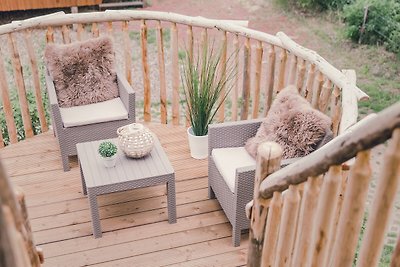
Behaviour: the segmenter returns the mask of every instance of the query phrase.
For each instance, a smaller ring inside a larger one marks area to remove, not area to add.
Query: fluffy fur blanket
[[[268,141],[274,141],[282,146],[284,159],[304,156],[314,151],[323,140],[327,133],[331,132],[331,119],[320,111],[313,109],[307,100],[300,96],[297,90],[294,86],[289,86],[281,91],[277,96],[272,105],[265,119],[262,123],[255,137],[248,140],[245,146],[246,150],[254,157],[256,157],[258,145],[263,142]]]
[[[45,51],[45,59],[50,76],[53,78],[57,96],[60,107],[67,107],[83,105],[109,100],[119,96],[116,78],[116,74],[114,64],[114,55],[112,42],[109,37],[100,37],[81,42],[77,42],[65,45],[61,44],[48,44]]]

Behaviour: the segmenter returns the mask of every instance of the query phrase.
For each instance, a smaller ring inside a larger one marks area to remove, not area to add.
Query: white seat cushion
[[[128,112],[122,102],[120,98],[116,98],[110,100],[93,104],[78,106],[71,107],[67,108],[60,108],[60,111],[64,127],[70,127],[86,125],[103,122],[119,120],[128,118]]]
[[[236,171],[238,168],[255,166],[256,162],[254,158],[246,151],[244,147],[231,147],[229,148],[220,148],[212,150],[212,156],[216,166],[224,179],[226,183],[232,192],[235,192],[235,183]]]

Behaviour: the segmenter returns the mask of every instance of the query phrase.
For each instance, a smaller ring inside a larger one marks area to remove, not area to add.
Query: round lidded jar
[[[148,128],[143,125],[139,123],[128,124],[117,129],[117,132],[119,141],[119,145],[122,151],[129,157],[136,158],[140,158],[145,156],[150,153],[154,145],[154,139],[153,134]]]

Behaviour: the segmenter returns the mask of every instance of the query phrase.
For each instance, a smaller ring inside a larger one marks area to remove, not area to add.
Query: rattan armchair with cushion
[[[303,99],[295,102],[297,93],[289,89],[281,92],[272,106],[270,111],[265,119],[248,120],[209,125],[208,189],[210,198],[217,198],[232,226],[233,246],[240,246],[241,231],[249,228],[249,221],[246,217],[245,210],[246,204],[252,200],[254,191],[255,168],[256,164],[254,152],[259,143],[266,141],[274,141],[280,143],[284,150],[284,160],[280,163],[283,167],[293,162],[297,159],[319,148],[331,140],[333,135],[330,129],[330,120],[326,115],[307,107],[308,103],[301,103]],[[306,146],[294,145],[300,140],[304,140]],[[282,110],[289,110],[289,104],[291,111],[286,115]],[[291,97],[292,92],[295,98]]]
[[[66,45],[54,44],[48,45],[45,52],[46,66],[45,78],[51,107],[50,108],[54,132],[59,142],[62,161],[64,172],[70,169],[68,157],[77,154],[76,144],[84,142],[117,137],[116,131],[121,126],[135,122],[135,93],[123,75],[116,73],[114,63],[114,55],[111,38],[101,37]]]
[[[114,99],[93,104],[67,108],[61,108],[59,105],[53,82],[50,76],[46,73],[46,81],[51,111],[52,125],[59,143],[64,172],[70,169],[68,156],[77,155],[76,144],[84,142],[117,137],[116,130],[120,127],[135,122],[135,93],[123,75],[117,73],[117,80],[119,92],[119,97]]]

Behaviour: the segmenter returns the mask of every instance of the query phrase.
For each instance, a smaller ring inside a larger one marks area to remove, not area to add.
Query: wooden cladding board
[[[0,0],[0,11],[8,11],[23,10],[36,9],[55,8],[68,7],[79,6],[83,6],[98,5],[102,3],[102,0],[56,0],[58,1],[50,0]]]

